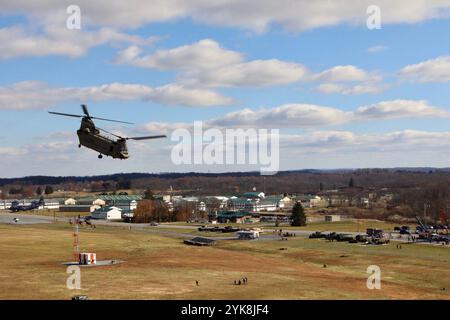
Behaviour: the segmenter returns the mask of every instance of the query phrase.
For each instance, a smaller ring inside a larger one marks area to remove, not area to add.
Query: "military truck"
[[[309,235],[309,238],[312,239],[326,238],[327,235],[322,233],[322,232],[317,231]]]
[[[367,228],[366,232],[367,236],[375,238],[383,238],[384,233],[383,229],[371,228]]]

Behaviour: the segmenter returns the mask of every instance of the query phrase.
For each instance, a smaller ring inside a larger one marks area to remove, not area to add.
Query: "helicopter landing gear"
[[[102,153],[101,155],[100,153],[98,156],[99,159],[102,159],[103,157]]]

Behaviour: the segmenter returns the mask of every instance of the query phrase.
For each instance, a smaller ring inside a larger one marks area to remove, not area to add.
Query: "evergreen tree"
[[[22,194],[23,192],[23,187],[11,187],[8,193],[12,195],[15,194],[13,195],[18,194]]]
[[[41,187],[39,185],[38,188],[36,190],[36,195],[41,195],[42,193],[43,192]]]
[[[292,213],[292,220],[291,225],[294,226],[306,226],[306,216],[304,212],[303,208],[300,202],[296,202],[296,203],[293,208]]]
[[[132,182],[130,180],[122,179],[117,182],[117,189],[131,189],[132,187]]]
[[[353,177],[351,177],[349,181],[348,187],[349,186],[351,188],[353,188],[355,185]]]
[[[52,186],[47,185],[45,188],[45,191],[44,191],[46,195],[52,194],[54,192]]]
[[[152,193],[151,189],[146,189],[144,193],[144,199],[152,200],[156,199],[154,197],[153,191]]]

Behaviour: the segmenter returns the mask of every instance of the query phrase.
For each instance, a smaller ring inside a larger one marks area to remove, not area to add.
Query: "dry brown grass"
[[[280,240],[243,242],[237,241],[225,241],[214,247],[198,247],[186,246],[178,239],[167,238],[151,233],[127,230],[120,228],[99,227],[95,230],[83,229],[80,233],[82,251],[96,252],[99,259],[121,259],[127,262],[115,266],[82,268],[82,291],[73,291],[66,288],[66,267],[60,263],[72,260],[72,229],[62,224],[29,226],[11,225],[0,225],[0,299],[68,299],[75,294],[86,294],[92,299],[373,299],[449,299],[448,291],[441,291],[442,287],[450,288],[450,273],[448,266],[450,255],[448,248],[411,245],[402,250],[396,250],[395,245],[367,248],[355,245],[297,238],[287,241]],[[383,273],[382,290],[367,290],[366,285],[366,269],[369,264],[379,264]],[[235,286],[233,281],[247,275],[249,285]],[[195,280],[200,280],[200,286],[195,286]],[[328,264],[328,268],[323,268],[324,263]],[[282,246],[288,250],[279,250]]]

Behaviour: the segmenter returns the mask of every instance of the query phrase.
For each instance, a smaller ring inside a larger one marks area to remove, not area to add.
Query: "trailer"
[[[250,240],[259,239],[259,232],[254,230],[242,230],[237,232],[238,238],[240,240]]]

